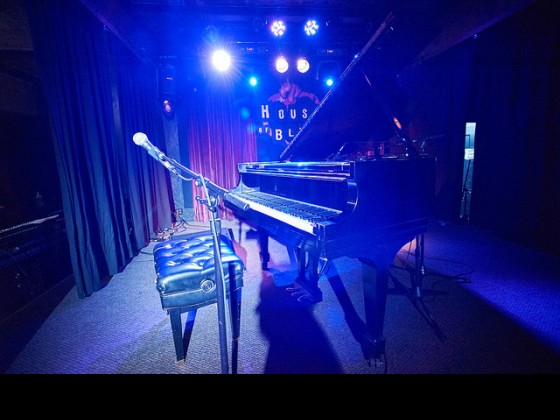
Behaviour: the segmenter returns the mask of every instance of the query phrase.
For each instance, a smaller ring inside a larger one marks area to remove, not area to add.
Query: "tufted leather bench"
[[[156,244],[153,251],[156,276],[156,287],[160,296],[162,308],[169,313],[177,361],[184,362],[186,355],[181,317],[182,313],[193,311],[201,307],[212,304],[217,302],[216,282],[213,238],[211,233],[205,232],[186,236],[180,239],[172,239]],[[228,299],[231,316],[232,340],[232,345],[236,354],[240,328],[241,290],[243,284],[243,274],[244,266],[242,260],[235,254],[233,246],[228,237],[222,234],[220,238],[220,247],[225,283],[225,292]]]

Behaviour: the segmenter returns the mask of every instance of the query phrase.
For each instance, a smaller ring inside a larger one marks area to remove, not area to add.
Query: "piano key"
[[[336,210],[326,209],[322,207],[309,204],[305,206],[296,201],[270,195],[263,193],[253,192],[250,194],[239,194],[229,193],[236,199],[248,205],[253,210],[274,218],[279,220],[305,232],[313,234],[315,230],[315,222],[320,222],[338,216],[341,212]],[[294,206],[297,203],[302,210],[295,212],[289,212],[290,206]]]

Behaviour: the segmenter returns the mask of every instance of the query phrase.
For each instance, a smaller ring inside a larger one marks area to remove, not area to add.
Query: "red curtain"
[[[212,182],[228,190],[236,186],[239,179],[237,168],[238,162],[252,162],[257,160],[256,138],[250,113],[251,104],[244,100],[240,100],[238,93],[233,90],[223,86],[207,86],[207,88],[191,94],[187,100],[188,114],[187,121],[187,138],[190,167],[193,171],[203,176]],[[194,217],[196,221],[205,222],[210,220],[210,214],[206,206],[194,200]],[[219,213],[221,220],[233,220],[236,216],[221,203]],[[193,183],[193,197],[200,196],[205,197],[204,192]]]

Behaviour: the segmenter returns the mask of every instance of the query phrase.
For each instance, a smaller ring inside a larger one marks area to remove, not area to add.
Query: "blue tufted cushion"
[[[156,287],[160,295],[163,309],[190,307],[192,309],[215,302],[217,298],[213,239],[211,233],[204,233],[181,239],[170,240],[156,244],[154,248],[154,262],[156,273]],[[231,242],[226,236],[220,235],[220,247],[227,294],[242,287],[244,267],[242,261],[235,253]]]

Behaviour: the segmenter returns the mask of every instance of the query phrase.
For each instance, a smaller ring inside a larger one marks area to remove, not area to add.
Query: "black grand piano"
[[[269,235],[297,251],[299,268],[296,283],[305,288],[315,302],[323,299],[318,284],[320,262],[344,256],[359,259],[362,263],[366,330],[361,345],[366,360],[379,359],[386,349],[383,328],[390,267],[400,249],[424,233],[431,215],[435,186],[435,159],[420,153],[401,135],[399,124],[378,94],[368,74],[368,68],[375,64],[371,52],[377,39],[386,29],[386,20],[341,75],[276,162],[238,163],[239,184],[224,196],[224,204],[239,217],[257,228],[259,234],[262,268],[266,269],[269,261],[268,246]],[[395,136],[402,142],[404,153],[396,154],[364,153],[359,146],[383,139],[384,134]],[[371,125],[380,120],[384,126]]]

